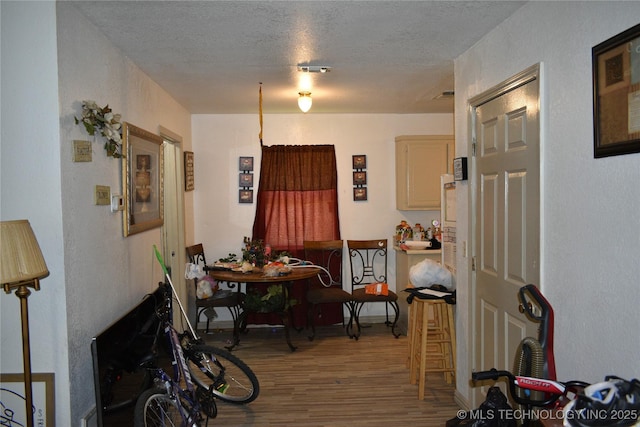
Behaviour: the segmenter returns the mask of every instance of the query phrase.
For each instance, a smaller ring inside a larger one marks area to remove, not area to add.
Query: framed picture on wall
[[[253,171],[253,157],[249,157],[241,156],[239,159],[239,170],[248,172],[249,171]]]
[[[640,152],[640,24],[631,28],[599,44],[592,48],[593,96],[594,142],[594,157],[596,158]]]
[[[239,176],[239,186],[242,187],[253,187],[253,174],[247,173],[240,173]]]
[[[366,185],[367,178],[366,173],[366,171],[354,171],[353,174],[353,185]]]
[[[253,190],[239,190],[239,203],[253,203]]]
[[[125,156],[123,160],[123,193],[125,202],[124,219],[124,237],[158,227],[163,226],[163,151],[162,147],[163,139],[159,136],[126,122],[123,127],[123,152]]]
[[[352,158],[353,169],[365,169],[366,167],[366,155],[353,155]]]
[[[189,151],[184,151],[184,163],[185,185],[185,191],[194,191],[194,153]]]
[[[353,192],[353,197],[354,201],[366,201],[367,199],[367,188],[365,187],[354,187]]]

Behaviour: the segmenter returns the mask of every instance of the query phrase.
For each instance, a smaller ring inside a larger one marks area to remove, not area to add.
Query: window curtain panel
[[[253,228],[253,239],[261,239],[275,250],[281,251],[285,250],[295,257],[301,257],[303,253],[303,240],[325,240],[340,239],[338,210],[337,171],[334,145],[280,146],[263,147],[259,186],[257,196],[256,215]]]
[[[337,172],[335,149],[333,145],[311,145],[305,146],[280,145],[276,146],[263,146],[256,210],[252,238],[259,239],[270,245],[274,251],[286,251],[296,258],[304,259],[303,240],[329,240],[340,239],[340,232],[338,211]],[[306,324],[308,308],[305,297],[307,283],[294,283],[291,297],[297,301],[292,308],[292,327],[299,328]],[[343,322],[342,304],[330,304],[324,307],[321,318],[316,320],[316,325],[328,325]],[[282,321],[278,315],[253,313],[247,319],[250,324],[278,324]]]

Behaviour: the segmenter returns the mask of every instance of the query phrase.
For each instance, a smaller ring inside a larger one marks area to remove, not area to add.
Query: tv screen
[[[158,320],[155,315],[156,305],[162,303],[162,290],[160,286],[153,294],[146,295],[140,302],[92,339],[91,348],[93,364],[97,420],[98,427],[120,427],[133,425],[133,411],[137,397],[150,384],[145,384],[145,369],[140,369],[139,364],[144,357],[151,355],[158,326]]]

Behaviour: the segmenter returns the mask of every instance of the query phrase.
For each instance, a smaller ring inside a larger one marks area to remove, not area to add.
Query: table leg
[[[242,326],[246,321],[247,312],[241,309],[238,313],[234,322],[233,331],[233,343],[229,346],[225,346],[226,350],[232,351],[240,342],[240,332],[243,328]]]
[[[289,303],[289,297],[293,282],[285,282],[282,284],[283,290],[283,305],[281,315],[282,321],[284,326],[285,332],[286,341],[288,345],[292,352],[298,348],[292,344],[290,334],[290,328],[293,324],[293,317],[292,308]]]

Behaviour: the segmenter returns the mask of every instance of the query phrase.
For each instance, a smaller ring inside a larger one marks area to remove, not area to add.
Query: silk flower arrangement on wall
[[[82,114],[80,118],[74,116],[75,124],[83,124],[88,134],[95,137],[96,133],[105,137],[106,141],[104,147],[109,157],[118,158],[124,157],[122,151],[122,129],[121,114],[114,114],[108,104],[100,108],[94,100],[85,100],[82,104]]]

